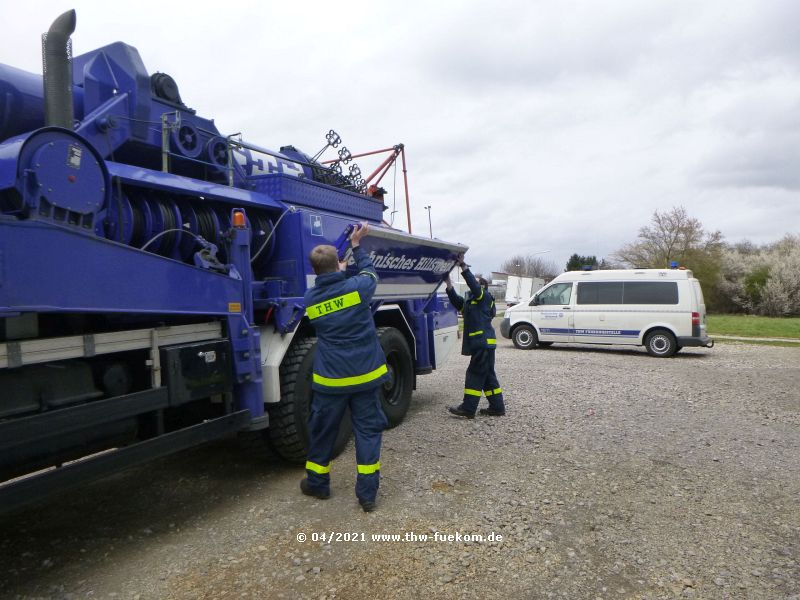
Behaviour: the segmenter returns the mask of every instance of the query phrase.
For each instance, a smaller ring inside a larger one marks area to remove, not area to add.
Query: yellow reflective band
[[[470,337],[475,336],[482,334],[483,334],[483,330],[480,330],[469,334]]]
[[[307,307],[306,311],[310,320],[344,309],[360,304],[361,300],[358,291],[354,291],[338,297],[332,298],[323,302]]]
[[[494,394],[493,393],[492,390],[484,390],[484,394],[487,398],[488,397]]]
[[[487,343],[490,345],[496,345],[496,339],[489,338],[488,340],[487,338]]]
[[[475,299],[478,301],[479,301],[483,298],[484,292],[483,288],[481,288],[481,292],[480,295]]]
[[[498,388],[493,391],[493,394],[500,394],[502,393],[502,389],[500,388]]]
[[[479,390],[470,389],[464,388],[464,393],[465,395],[476,396],[480,397],[483,393]]]
[[[332,378],[324,377],[315,373],[313,375],[313,382],[322,385],[330,387],[342,387],[356,385],[366,383],[376,379],[388,372],[386,363],[376,369],[368,373],[362,375],[340,378]]]
[[[380,462],[368,465],[364,465],[358,464],[357,466],[357,470],[359,474],[372,474],[380,470],[381,467]]]
[[[308,470],[320,474],[326,474],[330,472],[330,462],[327,466],[323,466],[313,462],[307,461],[305,466],[306,470]]]

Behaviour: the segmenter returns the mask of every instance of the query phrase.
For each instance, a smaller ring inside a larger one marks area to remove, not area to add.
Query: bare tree
[[[560,271],[554,262],[535,255],[515,255],[502,263],[501,268],[502,271],[512,275],[527,277],[537,277],[547,279],[551,279],[558,275]]]
[[[673,261],[693,271],[694,275],[701,283],[708,307],[715,307],[720,304],[720,299],[717,295],[718,288],[717,284],[722,268],[724,244],[721,232],[705,230],[699,220],[689,217],[685,207],[674,207],[670,210],[663,212],[655,211],[651,220],[651,225],[640,228],[637,241],[622,247],[612,257],[633,268],[666,268]]]
[[[663,212],[655,211],[651,220],[651,224],[640,229],[637,241],[624,246],[616,252],[615,258],[632,267],[645,268],[659,268],[668,267],[671,261],[677,261],[682,264],[699,259],[708,254],[719,254],[722,248],[722,235],[720,231],[709,232],[705,230],[699,220],[689,217],[685,207],[674,207],[670,210]]]

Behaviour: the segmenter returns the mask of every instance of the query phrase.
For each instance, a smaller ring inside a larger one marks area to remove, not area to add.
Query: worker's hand
[[[449,274],[444,277],[444,283],[446,284],[446,288],[449,289],[453,287],[452,284]]]
[[[464,253],[460,253],[457,257],[456,260],[457,264],[462,267],[462,270],[465,266]]]
[[[357,225],[353,231],[350,236],[351,246],[354,248],[359,245],[360,241],[367,233],[369,229],[367,222],[362,222]]]

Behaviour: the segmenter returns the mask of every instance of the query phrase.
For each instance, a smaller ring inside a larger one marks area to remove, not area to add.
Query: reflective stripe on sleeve
[[[360,304],[361,300],[358,291],[354,291],[310,306],[306,309],[309,319],[314,319],[323,316]]]
[[[496,339],[489,338],[486,340],[489,345],[496,345]]]
[[[367,275],[371,277],[376,281],[378,281],[378,278],[376,274],[371,271],[365,270],[358,272],[358,275]]]
[[[365,465],[357,464],[357,470],[359,474],[372,474],[380,470],[381,466],[379,461],[373,464]]]
[[[372,371],[361,375],[341,378],[330,378],[319,375],[316,373],[313,374],[313,382],[328,387],[342,387],[362,384],[373,381],[388,372],[386,364],[384,364]]]
[[[464,394],[467,395],[472,396],[476,396],[480,397],[483,393],[479,390],[477,390],[465,388],[464,390]]]
[[[319,474],[328,474],[330,471],[330,463],[326,466],[320,465],[311,461],[307,461],[305,465],[305,469]]]
[[[475,336],[482,334],[483,334],[483,330],[478,330],[480,331],[473,332],[468,334],[470,337]]]

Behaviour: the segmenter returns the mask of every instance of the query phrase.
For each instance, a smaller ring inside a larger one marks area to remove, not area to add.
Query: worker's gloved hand
[[[456,260],[457,264],[463,269],[466,265],[464,258],[464,255],[465,254],[461,253],[457,256]]]
[[[350,236],[351,246],[354,248],[359,245],[360,241],[367,233],[369,229],[367,222],[362,222],[357,225],[353,231]]]

